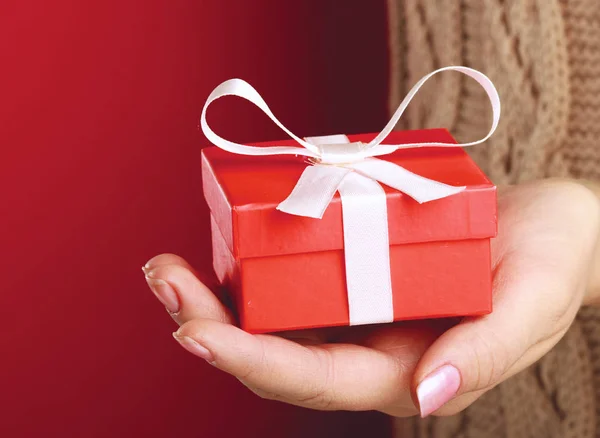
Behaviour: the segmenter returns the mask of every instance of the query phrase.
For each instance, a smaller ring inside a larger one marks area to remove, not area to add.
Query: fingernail
[[[461,380],[460,373],[454,366],[448,365],[444,365],[426,377],[418,386],[416,392],[422,419],[440,408],[455,396],[460,386]]]
[[[156,259],[153,257],[145,263],[145,264],[142,268],[142,269],[146,274],[154,268],[154,264],[152,262]]]
[[[214,358],[210,351],[206,348],[193,339],[187,336],[179,336],[176,331],[172,336],[178,341],[181,346],[189,352],[203,359],[212,364],[214,362]]]
[[[150,288],[153,292],[157,298],[165,307],[170,313],[177,313],[179,310],[179,301],[176,293],[174,289],[165,281],[161,279],[156,279],[151,277],[147,274],[145,277],[148,284]]]

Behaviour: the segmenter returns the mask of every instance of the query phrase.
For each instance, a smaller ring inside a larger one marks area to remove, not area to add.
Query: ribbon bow
[[[278,205],[277,209],[285,213],[314,218],[321,218],[336,192],[340,193],[342,205],[346,277],[350,325],[390,322],[394,321],[390,265],[386,197],[380,182],[399,191],[422,203],[447,197],[463,191],[466,187],[455,187],[417,175],[395,164],[375,157],[389,154],[399,149],[426,147],[466,147],[481,144],[490,138],[498,126],[501,106],[498,93],[490,79],[482,73],[470,68],[459,66],[450,66],[435,71],[425,76],[412,88],[381,132],[369,143],[351,142],[343,135],[301,138],[292,133],[276,118],[258,92],[244,80],[231,79],[217,86],[209,96],[204,106],[201,117],[201,128],[208,139],[215,145],[229,152],[244,155],[297,155],[307,157],[310,163],[303,173],[290,195]],[[484,89],[492,104],[493,116],[492,126],[485,138],[469,143],[418,143],[394,145],[381,144],[391,132],[413,98],[426,81],[436,74],[450,70],[460,72],[476,80]],[[231,142],[217,135],[209,126],[206,120],[207,107],[215,100],[228,95],[242,97],[259,107],[268,117],[301,146],[254,147]]]

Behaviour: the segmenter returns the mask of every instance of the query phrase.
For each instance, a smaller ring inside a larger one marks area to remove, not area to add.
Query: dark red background
[[[0,226],[1,271],[0,342],[0,437],[66,436],[105,437],[135,436],[266,437],[386,436],[387,420],[378,414],[320,413],[260,400],[232,378],[220,373],[183,351],[170,337],[175,325],[147,289],[140,267],[153,255],[167,251],[180,254],[199,267],[210,267],[208,218],[200,187],[200,149],[205,142],[197,127],[201,107],[212,88],[229,77],[242,77],[254,85],[263,95],[279,118],[298,135],[368,132],[382,128],[386,117],[387,56],[384,0],[361,2],[326,1],[124,0],[91,1],[73,0],[2,0],[0,7],[0,176],[1,203]],[[275,139],[283,135],[252,106],[230,99],[216,103],[210,120],[219,131],[238,141]]]

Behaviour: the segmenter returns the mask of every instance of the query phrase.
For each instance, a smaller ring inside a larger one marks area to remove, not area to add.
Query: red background
[[[279,118],[299,136],[378,131],[385,123],[387,56],[384,0],[364,2],[310,1],[156,0],[87,1],[75,0],[2,0],[0,7],[0,191],[1,298],[0,315],[0,436],[21,437],[54,436],[117,437],[124,436],[283,437],[386,436],[387,424],[384,417],[373,413],[320,413],[260,400],[235,381],[184,352],[170,337],[175,325],[146,287],[140,267],[153,255],[166,251],[178,253],[199,267],[210,267],[208,217],[200,186],[200,149],[205,142],[197,127],[202,104],[213,86],[236,75],[249,81],[261,92]],[[283,135],[250,105],[229,99],[216,103],[210,121],[221,132],[238,142],[274,139]]]

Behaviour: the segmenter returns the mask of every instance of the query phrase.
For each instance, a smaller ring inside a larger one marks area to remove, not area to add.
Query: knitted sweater
[[[600,180],[600,0],[388,0],[391,63],[390,90],[390,109],[395,109],[408,90],[420,77],[437,68],[448,65],[466,65],[486,73],[497,87],[502,100],[503,114],[499,128],[491,141],[468,151],[496,184],[516,183],[537,178],[564,176]],[[422,420],[412,419],[396,421],[397,436],[404,438],[452,437],[565,438],[600,437],[600,310],[586,308],[581,311],[566,337],[538,363],[491,390],[461,414],[451,417],[433,417]],[[489,128],[491,112],[485,93],[474,81],[457,73],[443,73],[427,83],[411,104],[398,127],[403,129],[427,127],[448,127],[460,142],[483,137]]]

